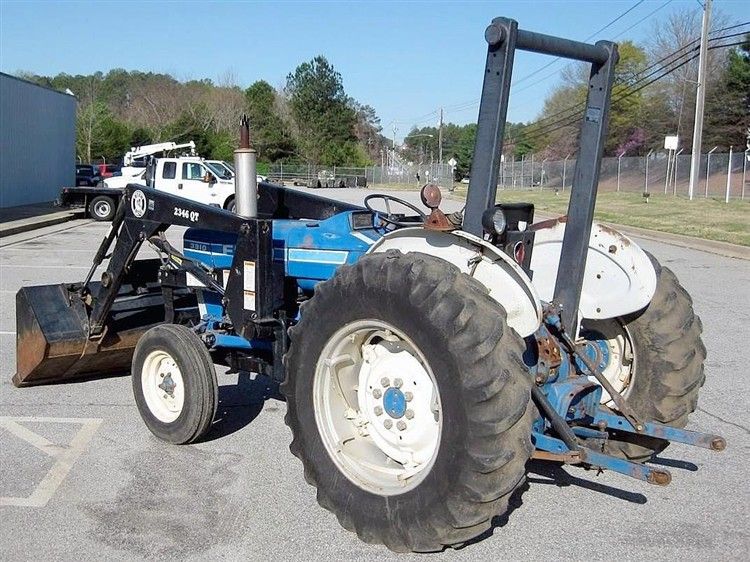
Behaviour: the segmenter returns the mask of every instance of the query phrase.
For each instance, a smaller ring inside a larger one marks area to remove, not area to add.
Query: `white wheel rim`
[[[586,321],[585,329],[594,331],[604,336],[603,340],[608,347],[609,360],[601,372],[619,394],[626,398],[631,392],[636,371],[636,358],[631,336],[626,326],[616,319],[595,321]],[[616,408],[615,404],[607,390],[602,388],[601,404],[612,408]],[[598,384],[594,376],[588,376],[591,381]]]
[[[106,217],[110,211],[110,207],[108,203],[103,201],[99,201],[94,207],[94,211],[97,216],[102,217]]]
[[[394,495],[404,493],[416,487],[428,473],[436,458],[442,430],[442,412],[436,380],[423,354],[407,336],[388,323],[378,320],[362,320],[345,325],[329,339],[316,365],[313,394],[316,423],[326,449],[340,471],[351,481],[362,489],[380,495]]]
[[[172,356],[163,350],[154,350],[146,358],[141,373],[141,382],[143,394],[149,411],[160,421],[166,423],[174,422],[181,414],[184,404],[184,382],[180,370]]]

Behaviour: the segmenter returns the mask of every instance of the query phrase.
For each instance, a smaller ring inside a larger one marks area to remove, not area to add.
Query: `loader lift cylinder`
[[[248,117],[243,115],[240,122],[240,147],[234,151],[235,177],[235,191],[236,213],[243,218],[256,218],[258,213],[258,196],[256,162],[257,152],[250,146]]]
[[[480,103],[477,132],[463,229],[478,236],[483,235],[481,218],[485,210],[495,205],[498,176],[502,153],[508,100],[510,92],[513,60],[517,49],[588,62],[591,66],[587,99],[581,129],[579,153],[577,158],[568,211],[568,217],[554,293],[554,302],[560,307],[563,326],[572,334],[576,333],[577,317],[592,223],[604,143],[606,136],[614,69],[618,57],[616,44],[601,40],[594,45],[517,29],[517,22],[507,18],[495,18],[485,32],[488,48],[485,76]]]

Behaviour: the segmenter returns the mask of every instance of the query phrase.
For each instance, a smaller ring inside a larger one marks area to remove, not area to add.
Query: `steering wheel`
[[[384,194],[373,194],[367,196],[364,200],[365,207],[372,213],[380,218],[385,222],[398,227],[405,227],[416,226],[425,222],[427,217],[425,213],[417,207],[409,202],[399,198]],[[390,204],[391,202],[399,204],[415,212],[420,220],[419,222],[399,220],[403,216],[392,213]],[[380,199],[384,201],[386,208],[386,213],[375,209],[371,206],[370,201]]]

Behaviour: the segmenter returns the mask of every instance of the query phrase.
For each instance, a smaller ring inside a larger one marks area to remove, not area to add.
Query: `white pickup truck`
[[[152,188],[163,191],[201,203],[219,207],[234,211],[235,207],[234,198],[235,194],[234,179],[225,179],[228,175],[219,175],[215,167],[199,157],[188,156],[176,158],[160,158],[155,162]],[[146,168],[139,176],[107,178],[105,187],[86,188],[82,187],[69,187],[63,188],[57,202],[59,206],[74,207],[82,207],[88,210],[88,215],[96,220],[105,221],[112,219],[125,185],[132,183],[146,185]],[[257,181],[263,181],[260,176]]]

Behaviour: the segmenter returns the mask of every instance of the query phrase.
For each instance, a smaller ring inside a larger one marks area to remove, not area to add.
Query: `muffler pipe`
[[[234,151],[235,177],[235,192],[236,214],[244,218],[257,218],[257,202],[258,196],[256,164],[257,152],[250,146],[249,129],[249,120],[247,115],[243,115],[240,121],[240,147]]]

